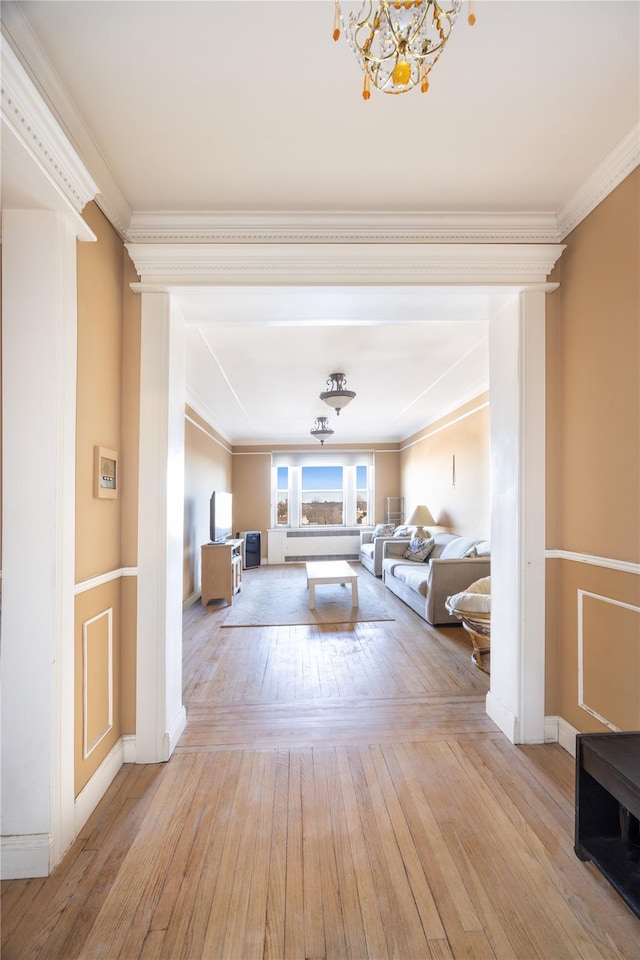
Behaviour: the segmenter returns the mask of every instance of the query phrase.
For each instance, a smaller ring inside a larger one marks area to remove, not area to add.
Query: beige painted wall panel
[[[581,732],[607,731],[607,727],[579,706],[580,626],[579,622],[580,590],[633,607],[640,607],[640,577],[632,573],[622,572],[586,563],[564,560],[554,560],[549,562],[557,587],[558,612],[557,649],[548,651],[553,662],[557,663],[557,704],[546,702],[547,715],[558,715]],[[637,661],[632,651],[637,650],[640,641],[638,617],[621,614],[615,605],[597,606],[588,604],[584,624],[587,647],[582,663],[592,703],[607,704],[617,697],[616,717],[625,719],[625,724],[639,712],[640,688],[621,679],[619,663],[628,656],[629,671],[637,677]]]
[[[109,607],[83,623],[83,696],[85,700],[83,740],[83,754],[89,754],[102,737],[111,729],[113,722],[113,691],[114,681],[112,659],[113,629],[112,620],[113,611]]]
[[[191,408],[187,407],[185,425],[185,476],[183,582],[183,602],[200,589],[200,546],[209,541],[209,503],[213,490],[232,491],[231,469],[231,451],[227,443],[201,418]]]
[[[234,532],[249,530],[261,531],[261,551],[263,558],[267,558],[267,531],[271,524],[271,453],[240,453],[234,448],[232,467]]]
[[[120,624],[121,612],[121,580],[117,579],[76,596],[75,611],[75,760],[75,791],[76,797],[86,785],[121,736],[121,698],[119,681],[121,669]],[[109,679],[104,655],[99,654],[102,633],[105,629],[105,619],[93,620],[110,609],[112,614],[113,648],[112,652],[113,714],[113,726],[87,758],[83,757],[84,729],[84,703],[85,695],[84,670],[83,625],[88,624],[91,647],[90,669],[86,693],[88,708],[89,728],[94,733],[101,729],[105,711],[105,697]]]
[[[567,249],[559,263],[560,288],[552,297],[558,299],[558,325],[556,387],[550,401],[556,401],[558,422],[559,484],[557,510],[558,544],[562,549],[622,560],[640,562],[640,168],[635,171],[566,238]]]
[[[96,205],[92,203],[85,208],[83,216],[98,238],[96,243],[78,243],[78,350],[76,456],[76,582],[119,568],[121,564],[121,499],[97,499],[93,495],[94,447],[101,446],[122,453],[122,365],[123,247],[120,239]]]
[[[566,239],[567,248],[550,278],[561,285],[547,300],[546,399],[547,409],[547,500],[546,548],[623,561],[640,562],[640,270],[640,169],[636,169]],[[581,732],[609,729],[578,706],[578,588],[637,606],[640,577],[588,564],[555,559],[547,561],[546,638],[546,714],[560,716]],[[637,716],[637,699],[625,678],[615,678],[614,662],[629,657],[630,672],[634,671],[632,651],[639,638],[635,617],[620,614],[608,604],[586,619],[587,641],[584,669],[591,700],[608,706],[616,697],[618,714],[627,725]],[[592,631],[603,633],[600,643],[593,638]]]
[[[403,446],[401,456],[402,483],[407,515],[417,504],[425,504],[430,510],[437,525],[446,527],[459,534],[489,539],[490,533],[490,479],[489,402],[488,393],[483,395],[412,437]]]
[[[369,523],[380,523],[385,521],[385,501],[387,497],[397,497],[402,496],[402,491],[400,472],[400,455],[399,450],[381,451],[376,449],[375,458],[375,475],[374,508],[373,516],[369,518]]]
[[[580,701],[582,708],[593,712],[611,726],[621,730],[640,730],[640,607],[622,606],[609,598],[582,593],[578,600],[580,613],[579,650],[582,654],[583,674],[582,696]]]

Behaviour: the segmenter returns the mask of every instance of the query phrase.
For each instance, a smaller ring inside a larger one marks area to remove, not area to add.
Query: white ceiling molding
[[[2,59],[2,78],[1,101],[2,121],[10,130],[23,149],[58,193],[79,214],[87,202],[93,199],[98,191],[98,187],[83,164],[66,136],[44,102],[10,46],[0,37],[0,48]]]
[[[558,244],[284,244],[130,244],[126,246],[143,284],[159,284],[165,287],[199,284],[330,283],[378,283],[383,276],[386,284],[520,284],[544,283],[565,247]],[[134,283],[134,289],[143,289]]]
[[[582,185],[571,200],[558,212],[558,239],[562,240],[618,186],[640,163],[640,124],[636,123]]]
[[[84,122],[50,63],[19,6],[14,0],[2,0],[0,7],[3,36],[5,40],[2,50],[2,86],[7,80],[7,59],[10,54],[21,66],[22,72],[33,87],[42,104],[41,110],[50,110],[51,121],[58,124],[71,147],[82,159],[91,176],[97,181],[82,205],[92,199],[96,201],[114,227],[124,240],[131,216],[131,209]]]
[[[528,212],[407,213],[319,211],[285,212],[234,212],[230,213],[158,211],[154,212],[133,212],[126,238],[132,243],[172,242],[207,243],[361,243],[507,242],[553,243],[560,241],[555,214]]]

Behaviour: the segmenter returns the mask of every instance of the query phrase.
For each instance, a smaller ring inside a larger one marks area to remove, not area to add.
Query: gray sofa
[[[374,537],[374,531],[360,531],[360,549],[359,553],[360,561],[365,568],[376,577],[382,577],[383,548],[386,542],[395,538],[392,536],[378,536]],[[407,539],[403,538],[402,542],[406,545]],[[414,530],[417,528],[408,528]]]
[[[459,620],[449,613],[445,605],[447,597],[463,591],[472,583],[479,579],[490,575],[489,544],[483,540],[444,533],[435,533],[434,538],[435,544],[429,557],[421,564],[402,557],[409,541],[403,540],[386,540],[383,546],[382,574],[384,585],[432,625],[459,624]],[[467,555],[474,552],[482,555]]]

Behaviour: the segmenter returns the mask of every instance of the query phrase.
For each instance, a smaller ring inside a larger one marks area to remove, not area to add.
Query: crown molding
[[[64,199],[76,213],[80,213],[87,202],[95,197],[98,187],[23,68],[18,58],[4,38],[0,38],[0,48],[2,59],[1,111],[3,123],[12,131],[15,138],[34,163],[39,171]]]
[[[565,247],[558,244],[375,244],[261,244],[127,243],[126,247],[134,263],[142,284],[158,284],[166,287],[210,283],[216,284],[313,283],[391,283],[426,284],[467,283],[525,285],[545,282]]]
[[[640,124],[636,123],[618,143],[605,159],[580,187],[569,202],[558,212],[558,224],[559,240],[564,240],[571,231],[583,220],[640,164]]]
[[[127,240],[133,243],[357,243],[512,242],[554,243],[559,240],[555,213],[515,212],[510,213],[470,212],[411,213],[316,211],[284,212],[239,211],[228,213],[204,212],[156,211],[133,213],[127,232]]]
[[[6,80],[8,53],[18,62],[24,75],[42,104],[40,111],[46,110],[71,148],[81,157],[88,174],[93,178],[91,195],[87,196],[83,204],[94,198],[123,240],[131,217],[131,208],[110,170],[92,136],[56,72],[53,68],[18,4],[13,0],[1,0],[0,12],[4,42],[3,49],[2,76],[3,88]]]

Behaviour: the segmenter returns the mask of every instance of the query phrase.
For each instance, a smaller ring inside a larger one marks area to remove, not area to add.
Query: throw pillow
[[[374,529],[372,534],[372,538],[386,536],[384,537],[389,537],[393,536],[394,528],[394,524],[377,524]]]
[[[490,545],[488,541],[480,541],[472,546],[464,553],[464,557],[490,557]]]
[[[411,533],[410,528],[406,525],[400,525],[394,530],[393,537],[404,537],[402,538],[410,537]]]
[[[407,546],[403,554],[403,558],[416,562],[424,562],[432,551],[434,546],[434,538],[426,538],[414,537]]]

